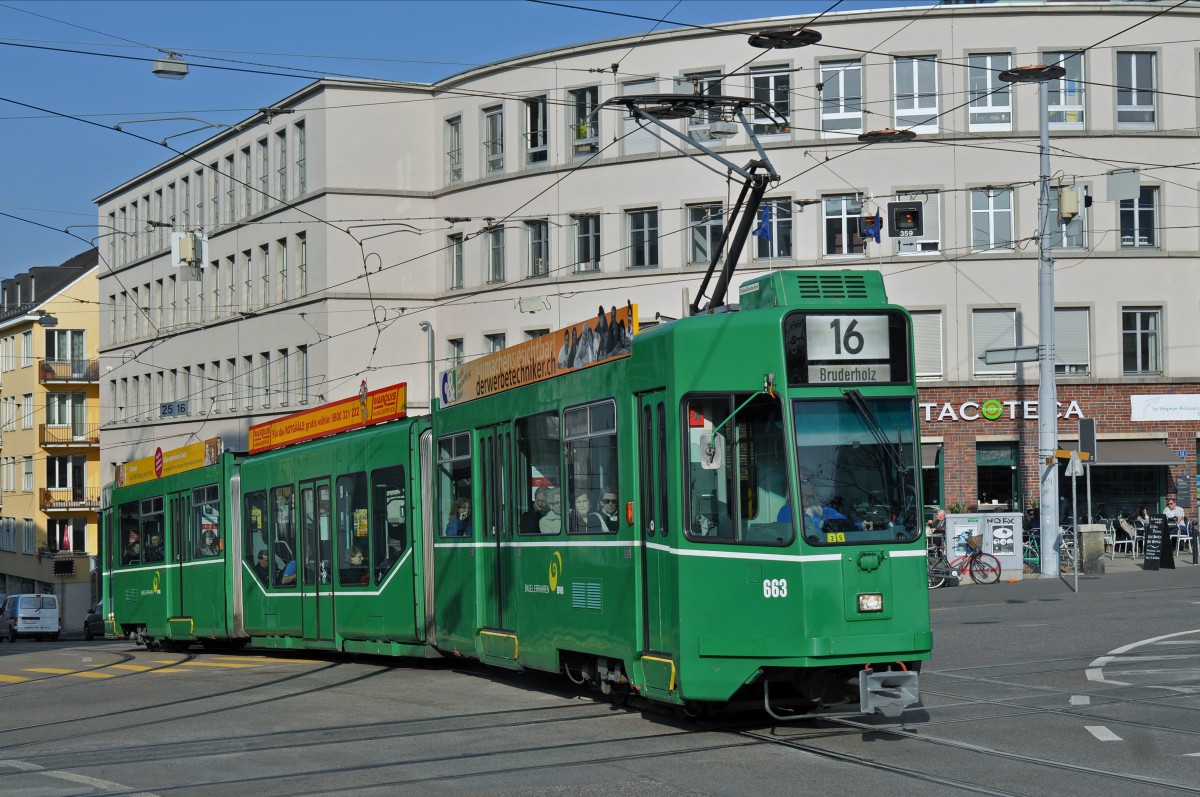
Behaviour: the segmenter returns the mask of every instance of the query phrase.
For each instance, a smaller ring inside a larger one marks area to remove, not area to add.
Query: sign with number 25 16
[[[186,416],[190,414],[189,409],[189,405],[187,401],[175,401],[177,402],[160,403],[160,417],[167,418],[171,417]]]

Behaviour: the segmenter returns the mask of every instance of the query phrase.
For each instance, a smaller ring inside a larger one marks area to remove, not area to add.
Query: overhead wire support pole
[[[1038,83],[1039,125],[1039,140],[1038,295],[1039,325],[1038,452],[1040,512],[1040,566],[1042,575],[1059,575],[1059,503],[1057,451],[1057,395],[1055,377],[1054,316],[1054,275],[1051,251],[1051,225],[1049,195],[1050,162],[1049,153],[1049,92],[1045,82],[1063,77],[1066,69],[1061,66],[1036,64],[1003,71],[999,76],[1000,80],[1010,83]],[[1079,554],[1077,549],[1074,565],[1078,568]]]

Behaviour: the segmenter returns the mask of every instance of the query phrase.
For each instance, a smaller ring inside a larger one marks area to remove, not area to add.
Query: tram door
[[[184,565],[187,542],[187,526],[191,513],[191,492],[186,490],[170,494],[167,499],[171,527],[168,529],[171,573],[170,577],[175,597],[168,611],[168,617],[187,617],[185,584],[187,576]]]
[[[639,438],[638,450],[640,526],[639,531],[643,546],[643,651],[669,652],[672,646],[669,617],[670,612],[671,556],[667,550],[670,521],[667,496],[667,419],[665,390],[640,395],[638,420]]]
[[[480,566],[481,592],[485,597],[485,614],[482,625],[487,628],[516,629],[515,590],[515,562],[516,548],[512,545],[513,525],[509,516],[511,481],[510,469],[512,437],[511,428],[506,424],[481,431],[479,439],[481,472],[479,519],[482,548]]]
[[[299,507],[301,540],[300,573],[303,632],[306,640],[332,640],[334,622],[332,540],[332,505],[329,479],[319,479],[301,482]]]

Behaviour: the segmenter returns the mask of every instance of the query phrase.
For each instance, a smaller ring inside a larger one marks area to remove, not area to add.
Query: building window
[[[597,111],[599,88],[595,86],[574,90],[568,92],[571,109],[570,133],[574,157],[590,156],[599,152],[599,124]]]
[[[1090,357],[1089,310],[1085,308],[1055,308],[1054,313],[1055,373],[1062,375],[1086,375],[1090,373]]]
[[[654,127],[632,113],[623,113],[621,117],[621,132],[620,141],[624,155],[655,154],[659,148],[659,139]],[[658,82],[654,78],[622,82],[620,87],[622,95],[632,96],[654,94]]]
[[[863,254],[863,243],[860,230],[860,221],[862,208],[860,196],[847,194],[828,196],[823,198],[824,216],[824,255],[836,255]]]
[[[501,351],[506,347],[506,335],[503,333],[497,333],[495,334],[489,334],[484,336],[485,342],[485,353],[493,353]]]
[[[641,209],[627,212],[629,235],[629,268],[650,268],[659,266],[658,213],[657,209]]]
[[[459,234],[448,236],[447,254],[448,258],[448,289],[461,289],[464,284],[464,272],[463,257],[464,235]]]
[[[792,216],[791,203],[788,199],[780,198],[763,201],[763,210],[754,232],[756,240],[755,259],[792,258]]]
[[[790,71],[769,67],[751,68],[751,91],[755,101],[772,105],[781,116],[788,118],[790,111]],[[756,116],[752,123],[754,132],[759,135],[777,135],[789,133],[789,129],[785,126],[777,124],[774,120]]]
[[[34,520],[31,518],[23,518],[23,542],[24,550],[28,552],[32,552],[36,550],[36,533]],[[62,537],[57,533],[60,522],[58,519],[50,519],[49,537],[48,541],[56,544],[52,547],[47,549],[53,551],[60,550],[57,543],[61,543]],[[70,538],[68,533],[67,540],[69,543]],[[68,546],[67,550],[71,550]]]
[[[934,56],[917,57],[899,57],[895,59],[895,128],[900,129],[909,129],[921,134],[937,133],[938,127],[937,65]]]
[[[1157,233],[1157,201],[1158,191],[1157,187],[1141,187],[1138,198],[1120,201],[1120,215],[1121,249],[1158,247]]]
[[[22,491],[28,493],[32,493],[34,489],[34,480],[33,457],[27,454],[23,459]]]
[[[259,211],[265,211],[269,206],[270,194],[269,181],[270,177],[269,164],[269,148],[267,139],[263,138],[257,142],[258,149],[259,171],[258,181],[259,193]]]
[[[286,203],[288,198],[288,158],[286,130],[279,130],[275,136],[276,147],[277,189],[278,193],[277,198],[280,203]]]
[[[922,206],[922,234],[918,236],[899,237],[895,239],[897,243],[897,253],[901,255],[923,254],[940,251],[940,193],[935,190],[909,193],[897,193],[897,200],[907,202],[920,202]]]
[[[255,265],[253,257],[253,250],[243,250],[242,255],[244,267],[244,279],[242,293],[242,311],[250,311],[254,306],[255,283],[254,282],[254,271]]]
[[[1049,92],[1049,126],[1051,130],[1060,129],[1083,129],[1085,121],[1084,103],[1085,97],[1083,61],[1083,54],[1078,52],[1047,52],[1043,60],[1044,64],[1061,66],[1067,71],[1063,77],[1045,82],[1045,85]]]
[[[576,272],[599,271],[601,261],[600,238],[600,216],[596,214],[581,214],[573,216],[575,223],[576,257]]]
[[[253,214],[253,197],[254,193],[253,172],[253,163],[251,153],[251,148],[248,146],[241,149],[242,177],[243,184],[242,189],[243,200],[242,207],[242,216],[247,217]]]
[[[708,266],[712,261],[713,255],[717,253],[724,225],[722,204],[688,205],[689,245],[688,264]]]
[[[447,358],[451,368],[457,367],[463,363],[465,358],[464,353],[464,343],[462,338],[453,338],[447,340]]]
[[[1155,125],[1155,54],[1146,52],[1117,52],[1117,127],[1137,129],[1153,129]]]
[[[1161,308],[1125,308],[1122,312],[1122,368],[1124,374],[1151,375],[1161,373]]]
[[[550,330],[547,328],[540,328],[536,329],[526,330],[524,334],[527,341],[534,340],[549,334]]]
[[[32,393],[23,394],[22,401],[22,429],[33,429],[34,410]],[[48,396],[57,395],[61,394],[48,394]]]
[[[821,81],[818,88],[821,96],[821,135],[826,138],[847,135],[857,135],[862,132],[862,61],[827,61],[821,64]]]
[[[308,393],[309,373],[308,346],[299,346],[294,353],[295,361],[295,367],[291,369],[294,375],[294,382],[296,386],[297,404],[308,405]]]
[[[298,195],[305,193],[307,189],[306,158],[306,129],[304,121],[295,124],[294,129],[296,185]]]
[[[695,96],[720,96],[722,92],[722,72],[709,72],[684,75],[676,81],[680,86],[680,93],[685,93],[690,85],[690,93]],[[709,126],[712,122],[721,120],[720,110],[716,108],[705,110],[699,110],[693,115],[688,117],[687,126],[688,132],[698,139],[703,140],[710,138],[708,134]]]
[[[182,210],[182,231],[191,231],[191,202],[190,181],[189,177],[185,176],[180,178],[180,203]],[[120,213],[122,228],[124,224],[124,209]],[[122,247],[124,247],[124,236],[120,236],[122,243]],[[124,262],[124,253],[120,259]]]
[[[503,226],[497,226],[488,231],[487,236],[487,283],[493,283],[505,282],[505,230]]]
[[[21,363],[23,367],[32,365],[34,357],[33,350],[33,334],[31,330],[27,330],[22,333],[21,344]]]
[[[257,379],[260,397],[261,406],[268,407],[271,405],[271,356],[270,352],[264,352],[259,354],[259,361]]]
[[[307,245],[306,236],[303,232],[296,236],[297,248],[297,297],[303,297],[307,292]]]
[[[287,301],[289,297],[288,251],[287,240],[281,239],[276,242],[276,259],[278,263],[278,277],[276,289],[276,297],[277,301]]]
[[[548,127],[547,96],[540,96],[524,100],[526,114],[525,119],[526,127],[524,135],[526,146],[526,161],[527,165],[546,163],[548,159]]]
[[[259,248],[259,272],[261,279],[260,307],[266,307],[272,304],[270,250],[269,245],[264,245]]]
[[[968,54],[969,130],[973,132],[994,131],[1007,131],[1012,129],[1012,115],[1010,85],[999,79],[999,74],[1011,67],[1011,54]]]
[[[914,340],[915,364],[915,374],[918,379],[939,379],[943,377],[943,348],[942,315],[941,311],[913,311],[911,315]]]
[[[482,141],[485,169],[485,173],[489,175],[504,172],[504,114],[502,105],[483,109],[483,132]]]
[[[1052,248],[1084,248],[1086,244],[1085,216],[1086,192],[1082,186],[1065,186],[1050,189],[1050,208],[1052,227],[1050,244]],[[1061,211],[1060,196],[1068,197],[1068,217],[1064,217]]]
[[[978,251],[1012,248],[1012,189],[978,189],[971,192],[972,249]]]
[[[203,230],[206,226],[206,219],[205,182],[203,169],[199,169],[194,172],[192,183],[195,195],[195,210],[194,221],[196,229]]]
[[[539,221],[530,221],[525,223],[528,246],[528,277],[546,277],[549,272],[549,225],[547,221],[541,220]]]
[[[277,350],[275,359],[276,367],[275,383],[277,386],[276,390],[280,406],[286,406],[290,404],[293,387],[289,380],[289,357],[287,349]]]
[[[225,201],[224,205],[226,214],[224,221],[231,223],[236,219],[236,192],[235,169],[235,156],[231,154],[224,159],[224,170],[222,176],[225,188]]]
[[[972,311],[973,364],[975,377],[1013,376],[1016,372],[1016,363],[988,365],[981,359],[985,351],[1002,348],[1012,348],[1016,346],[1016,311],[1012,309],[982,309]]]
[[[456,184],[462,182],[463,178],[461,125],[461,116],[446,120],[444,132],[446,184]]]
[[[209,165],[211,177],[212,215],[211,221],[213,229],[217,227],[222,223],[222,199],[223,189],[219,162],[214,162]]]

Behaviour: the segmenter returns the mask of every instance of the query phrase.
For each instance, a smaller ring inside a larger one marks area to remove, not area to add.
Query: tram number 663
[[[765,598],[783,598],[787,597],[787,579],[768,579],[763,581],[763,592]]]

